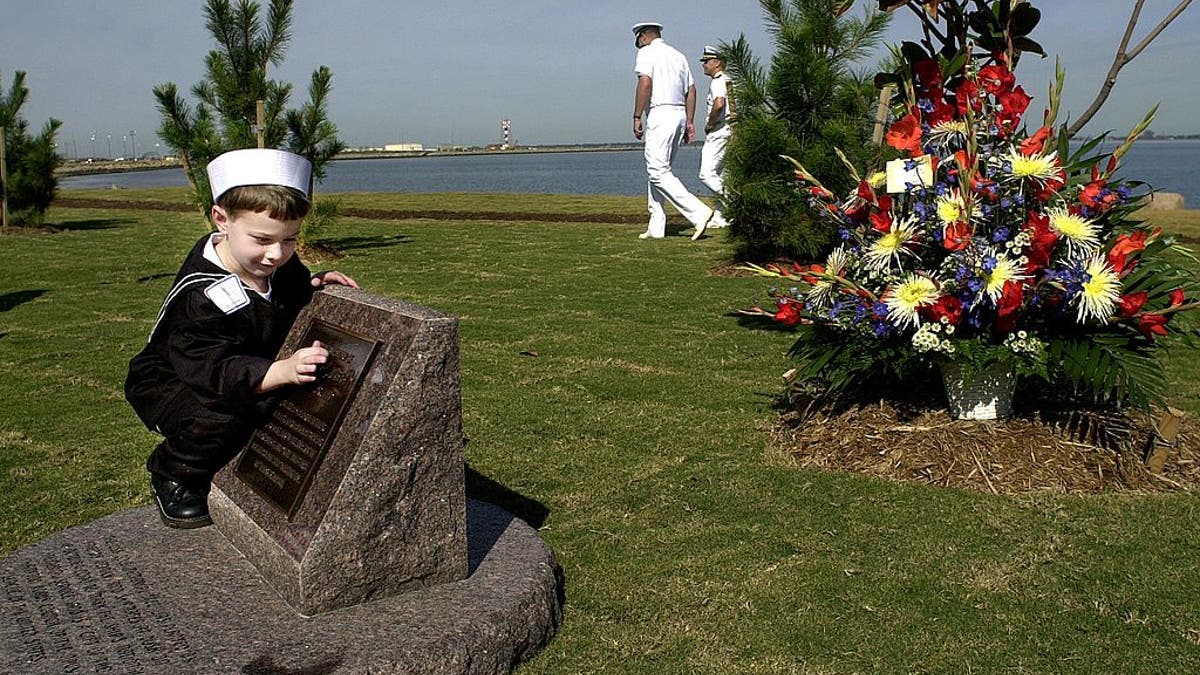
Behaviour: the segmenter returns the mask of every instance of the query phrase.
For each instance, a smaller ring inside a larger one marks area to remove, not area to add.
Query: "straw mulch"
[[[773,454],[799,466],[862,473],[890,480],[907,481],[1000,494],[1035,492],[1083,493],[1188,491],[1200,487],[1200,452],[1197,447],[1197,425],[1194,419],[1183,417],[1173,443],[1169,443],[1156,433],[1160,415],[1089,412],[1019,412],[1014,418],[1000,421],[954,421],[942,406],[917,409],[882,401],[835,410],[825,408],[807,416],[793,411],[782,416],[770,431]],[[1146,459],[1155,452],[1166,453],[1161,471],[1152,471]]]

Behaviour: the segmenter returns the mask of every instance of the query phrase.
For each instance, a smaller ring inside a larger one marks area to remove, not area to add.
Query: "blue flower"
[[[1010,235],[1010,230],[1006,227],[1000,227],[992,234],[992,243],[999,243],[1008,239]]]

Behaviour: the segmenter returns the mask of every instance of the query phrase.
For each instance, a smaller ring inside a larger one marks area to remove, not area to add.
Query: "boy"
[[[169,527],[187,529],[211,525],[206,501],[213,476],[242,449],[259,420],[270,410],[272,396],[284,387],[312,382],[329,353],[317,342],[281,360],[274,359],[299,312],[311,300],[314,289],[328,282],[358,287],[352,279],[335,271],[312,275],[294,254],[303,217],[308,213],[311,166],[305,158],[280,150],[250,149],[230,151],[216,158],[206,167],[213,196],[212,219],[218,231],[202,237],[187,256],[162,306],[146,347],[131,360],[125,386],[126,397],[147,427],[165,436],[145,463],[162,522]]]

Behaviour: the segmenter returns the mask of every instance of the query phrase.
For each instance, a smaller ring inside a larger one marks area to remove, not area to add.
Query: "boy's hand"
[[[340,272],[334,271],[325,271],[314,274],[311,281],[312,287],[319,288],[327,284],[336,284],[343,285],[357,289],[361,287],[350,277]]]
[[[292,356],[285,360],[289,365],[288,367],[293,378],[292,383],[299,384],[314,382],[317,378],[317,374],[321,366],[327,362],[329,353],[317,340],[311,346],[299,349]]]
[[[288,358],[279,360],[272,363],[256,391],[260,393],[266,393],[292,384],[307,384],[317,380],[320,368],[328,361],[329,354],[319,341],[314,341],[311,346],[299,349]]]

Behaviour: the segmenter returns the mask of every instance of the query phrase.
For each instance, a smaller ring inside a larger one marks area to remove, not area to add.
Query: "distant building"
[[[424,150],[422,143],[398,143],[396,144],[386,144],[383,149],[388,152],[418,152]]]

